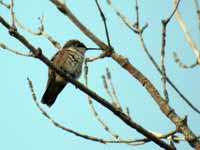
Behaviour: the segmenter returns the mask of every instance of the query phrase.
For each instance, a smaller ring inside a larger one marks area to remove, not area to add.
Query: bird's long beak
[[[86,50],[103,50],[100,48],[86,48]]]

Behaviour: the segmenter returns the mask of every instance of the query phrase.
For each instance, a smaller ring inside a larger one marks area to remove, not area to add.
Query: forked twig
[[[162,20],[162,34],[161,39],[162,37],[161,42],[161,71],[162,77],[163,91],[165,98],[165,99],[168,103],[169,99],[168,92],[166,86],[166,75],[165,60],[165,55],[166,39],[166,29],[168,24],[175,13],[177,9],[180,2],[180,0],[179,0],[176,5],[175,7],[169,16],[166,20]]]
[[[41,35],[43,36],[50,41],[55,48],[60,49],[61,49],[61,47],[60,43],[55,40],[51,35],[46,32],[45,33],[43,22],[44,22],[44,18],[43,14],[42,16],[38,18],[39,22],[40,23],[38,27],[38,31],[34,31],[31,29],[23,25],[16,17],[13,10],[14,3],[13,0],[12,0],[10,5],[6,4],[1,0],[0,3],[1,4],[6,7],[6,8],[10,10],[11,13],[12,25],[13,28],[17,28],[15,26],[15,24],[19,26],[19,27],[25,31],[34,35]]]

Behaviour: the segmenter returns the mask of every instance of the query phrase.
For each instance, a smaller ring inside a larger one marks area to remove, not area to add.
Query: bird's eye
[[[77,47],[84,48],[86,47],[81,43],[79,43],[78,42]]]

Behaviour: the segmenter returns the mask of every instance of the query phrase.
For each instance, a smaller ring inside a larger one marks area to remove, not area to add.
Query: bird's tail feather
[[[63,89],[65,86],[65,84],[53,85],[50,84],[47,88],[42,98],[41,103],[45,104],[49,107],[51,107],[54,103],[58,95]]]

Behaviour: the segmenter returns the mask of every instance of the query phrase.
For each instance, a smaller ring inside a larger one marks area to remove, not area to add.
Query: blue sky
[[[33,58],[18,56],[0,49],[0,68],[2,68],[0,82],[1,99],[0,112],[0,149],[18,149],[25,150],[46,149],[51,150],[58,149],[62,150],[67,149],[102,149],[109,150],[114,149],[118,150],[122,149],[126,150],[135,149],[159,149],[159,147],[152,142],[138,147],[133,147],[123,144],[102,144],[82,139],[61,130],[55,127],[45,118],[41,114],[33,102],[26,78],[29,77],[33,82],[36,94],[39,101],[45,89],[47,78],[47,67],[41,62]],[[155,132],[166,133],[176,128],[160,111],[158,107],[153,100],[145,90],[137,81],[110,58],[106,58],[89,64],[89,87],[105,98],[109,99],[103,87],[101,77],[105,72],[105,68],[109,67],[118,96],[123,107],[129,107],[133,119],[144,127]],[[85,43],[89,47],[95,47],[95,44],[76,28],[69,20],[57,10],[53,4],[46,0],[40,1],[15,0],[15,6],[14,10],[17,18],[25,25],[35,30],[37,29],[38,22],[37,18],[43,14],[45,30],[62,44],[66,41],[73,38],[78,39]],[[50,109],[44,106],[43,107],[54,119],[72,129],[95,136],[107,138],[112,138],[95,119],[90,110],[87,101],[87,96],[69,83],[58,98],[54,106]],[[176,20],[173,18],[167,28],[166,64],[167,74],[182,92],[192,101],[194,105],[200,108],[198,91],[199,75],[199,67],[186,70],[179,67],[174,63],[172,55],[174,49],[178,54],[184,63],[191,63],[195,62],[195,57],[182,32]],[[131,63],[135,66],[150,79],[157,89],[162,93],[162,87],[161,78],[146,56],[136,35],[129,30],[114,13],[104,0],[100,2],[107,18],[108,26],[112,44],[116,51],[128,58]],[[139,2],[141,22],[141,24],[149,23],[149,27],[144,34],[145,41],[148,48],[158,63],[160,62],[161,32],[161,19],[165,19],[171,11],[172,7],[172,1],[149,0]],[[79,19],[99,37],[106,42],[104,28],[95,4],[93,0],[68,0],[67,2],[69,7]],[[95,102],[93,103],[99,114],[110,127],[124,139],[131,139],[143,137],[134,130],[128,127],[110,112]],[[169,91],[170,100],[170,104],[180,116],[188,115],[188,124],[195,133],[200,133],[199,125],[200,121],[199,115],[186,105],[170,86],[167,86]],[[182,1],[180,5],[180,10],[191,34],[199,47],[200,35],[198,31],[194,4],[193,1]],[[34,46],[42,48],[43,52],[47,57],[51,58],[56,50],[44,37],[34,36],[20,29],[19,32],[23,34]],[[29,52],[24,46],[15,39],[9,36],[5,28],[0,25],[0,41],[12,48],[25,52]],[[134,1],[120,1],[112,1],[130,20],[134,20]],[[10,22],[9,11],[0,5],[0,15]],[[186,150],[190,148],[185,141],[177,145],[178,149]],[[95,56],[100,52],[88,52],[86,56]],[[83,75],[79,79],[80,82],[84,82]]]

